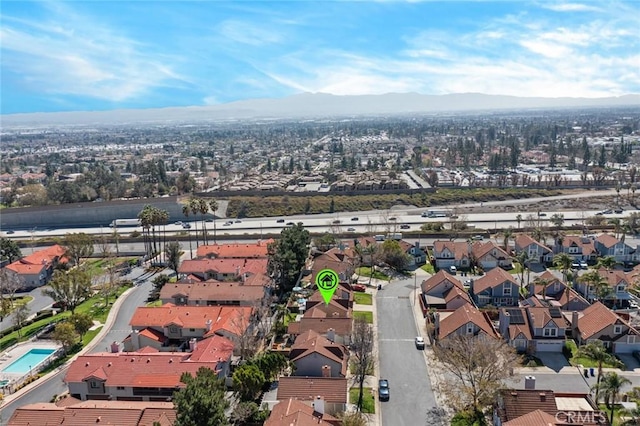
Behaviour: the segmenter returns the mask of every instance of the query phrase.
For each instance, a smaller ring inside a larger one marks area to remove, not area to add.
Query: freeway
[[[218,238],[223,239],[246,234],[251,235],[271,234],[278,233],[290,223],[302,222],[304,226],[315,232],[392,232],[401,231],[400,224],[408,225],[407,231],[417,231],[425,222],[449,222],[450,218],[424,218],[419,216],[429,208],[399,207],[388,210],[380,210],[307,215],[299,215],[264,218],[248,218],[239,220],[223,219],[206,223],[208,235],[216,234]],[[543,201],[592,197],[599,197],[615,195],[616,191],[587,191],[582,193],[559,196],[460,204],[434,207],[439,210],[444,209],[452,209],[459,213],[460,218],[479,228],[501,225],[516,227],[518,223],[516,217],[519,213],[524,220],[529,215],[537,216],[538,211],[525,210],[508,213],[464,213],[472,207],[487,206],[512,206],[527,205]],[[2,230],[1,235],[13,239],[28,240],[37,238],[61,236],[73,232],[83,232],[88,234],[101,235],[112,234],[115,230],[106,225],[89,228],[40,229],[36,227],[30,230]],[[201,222],[187,222],[191,229],[185,229],[181,221],[167,225],[162,229],[170,234],[190,234],[195,237],[196,232],[202,232]],[[596,214],[599,210],[557,211],[564,215],[565,225],[581,224],[585,219]],[[115,229],[121,235],[142,231],[142,227],[119,227]],[[630,211],[625,211],[621,214],[604,215],[608,218],[623,218],[629,215]],[[546,211],[539,219],[544,223],[556,212]],[[480,227],[475,224],[485,224]]]
[[[144,306],[152,286],[148,274],[144,274],[144,268],[134,268],[130,274],[125,277],[129,279],[142,278],[147,278],[144,283],[129,292],[118,310],[114,321],[110,324],[106,324],[104,329],[99,335],[99,340],[92,342],[88,352],[93,353],[107,351],[112,342],[121,342],[130,332],[129,322],[137,306]],[[67,391],[67,387],[63,380],[69,365],[65,365],[54,374],[35,383],[30,390],[2,405],[0,412],[0,425],[4,425],[18,407],[33,403],[50,401],[53,396],[62,394]]]

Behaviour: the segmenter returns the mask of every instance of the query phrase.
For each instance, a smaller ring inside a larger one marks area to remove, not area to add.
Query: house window
[[[622,285],[618,285],[616,289],[616,292],[624,292],[626,287],[625,286],[624,284],[620,284]]]
[[[512,294],[512,289],[511,284],[505,284],[503,290],[503,294],[506,296],[511,296]]]
[[[101,383],[96,381],[90,381],[90,388],[95,389],[97,389],[101,388]]]
[[[557,329],[553,328],[545,328],[544,331],[544,336],[547,337],[556,337],[557,335]]]
[[[172,334],[177,334],[178,332],[178,327],[176,326],[170,326],[169,328],[169,332]]]
[[[467,334],[473,334],[474,330],[474,328],[472,324],[468,324],[467,327]]]
[[[622,332],[622,326],[620,325],[615,325],[614,328],[614,334],[621,334]]]
[[[569,254],[578,254],[579,252],[579,251],[578,247],[569,247],[569,251],[568,249]]]
[[[195,332],[195,328],[190,328],[189,331],[191,332]]]
[[[590,285],[588,287],[588,293],[594,293],[594,286]]]
[[[123,386],[117,386],[117,390],[125,390],[125,387]]]

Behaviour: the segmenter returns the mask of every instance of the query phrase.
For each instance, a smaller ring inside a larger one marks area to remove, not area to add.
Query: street
[[[129,322],[137,306],[144,306],[152,286],[151,281],[147,280],[141,285],[135,288],[127,295],[118,312],[115,320],[106,334],[100,334],[101,338],[95,345],[91,344],[92,348],[88,352],[93,353],[106,351],[113,341],[121,342],[130,332]],[[67,387],[63,380],[68,367],[64,366],[60,371],[49,377],[46,381],[40,380],[30,391],[11,401],[0,410],[0,426],[3,426],[17,408],[27,404],[50,401],[53,396],[62,394],[67,391]],[[124,278],[131,279],[148,276],[148,274],[143,275],[144,268],[135,268]]]
[[[417,350],[413,340],[418,334],[411,304],[410,294],[414,288],[414,278],[394,280],[376,295],[380,378],[389,379],[390,397],[389,401],[382,402],[382,425],[413,426],[424,425],[427,421],[427,411],[434,407],[436,403],[428,374],[423,351]]]
[[[53,300],[49,297],[42,294],[42,290],[48,287],[39,287],[28,292],[22,293],[17,293],[16,296],[29,296],[33,297],[33,300],[27,304],[30,314],[31,315],[35,315],[37,312],[50,306],[53,304]],[[14,325],[13,319],[15,314],[12,312],[0,322],[0,332]]]

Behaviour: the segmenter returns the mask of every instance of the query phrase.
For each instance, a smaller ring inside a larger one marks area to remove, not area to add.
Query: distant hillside
[[[307,118],[427,113],[537,109],[640,106],[640,95],[626,95],[617,97],[597,98],[558,98],[520,97],[472,93],[439,95],[425,95],[414,93],[392,93],[381,95],[344,96],[305,93],[280,99],[257,99],[240,101],[211,106],[177,107],[153,109],[20,114],[2,115],[2,127],[49,125],[70,125],[119,124],[153,122],[186,122],[252,119]]]

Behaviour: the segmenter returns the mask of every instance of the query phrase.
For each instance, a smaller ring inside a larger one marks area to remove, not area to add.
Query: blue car
[[[379,382],[378,392],[379,400],[382,401],[388,401],[390,397],[388,380],[384,379],[380,379]]]

